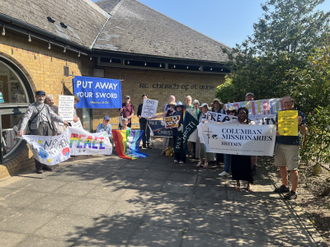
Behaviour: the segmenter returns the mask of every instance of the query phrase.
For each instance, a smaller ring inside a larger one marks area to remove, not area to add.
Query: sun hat
[[[208,104],[206,103],[202,103],[202,105],[198,108],[201,108],[205,106],[209,109],[210,109]]]
[[[125,99],[130,99],[131,98],[128,94],[127,96],[126,94]]]
[[[224,105],[223,104],[220,100],[221,99],[215,98],[211,104],[212,108],[215,101],[219,103],[220,105]]]
[[[251,92],[247,92],[249,93],[246,93],[245,97],[249,96],[247,95],[252,95],[254,98],[254,94]]]
[[[179,107],[185,108],[185,104],[184,106],[183,103],[180,101],[179,100],[176,104],[175,108],[176,110],[178,106]]]
[[[236,111],[237,113],[237,109],[233,106],[229,106],[226,110],[226,112]]]
[[[192,103],[193,105],[196,104],[200,105],[200,103],[196,98]]]

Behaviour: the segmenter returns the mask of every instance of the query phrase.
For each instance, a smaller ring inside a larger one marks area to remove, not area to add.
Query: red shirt
[[[132,104],[126,105],[126,103],[123,103],[122,106],[123,109],[122,114],[123,118],[128,118],[133,112],[134,114],[134,106]],[[128,121],[128,123],[131,123],[131,118],[129,118]]]

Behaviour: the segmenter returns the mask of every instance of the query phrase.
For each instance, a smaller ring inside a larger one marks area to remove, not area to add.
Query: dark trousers
[[[144,132],[142,136],[142,139],[143,145],[146,145],[146,143],[149,143],[150,145],[151,141],[150,133],[150,129],[147,125],[147,122],[140,122],[140,130],[143,130]]]
[[[49,122],[44,122],[46,123],[40,123],[38,129],[34,130],[31,130],[31,135],[48,136],[52,136],[53,134],[53,132],[48,123]],[[35,166],[37,170],[40,170],[45,165],[39,162],[39,161],[35,159]]]

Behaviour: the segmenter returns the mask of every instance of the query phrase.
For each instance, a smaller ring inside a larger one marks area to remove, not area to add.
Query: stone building
[[[202,102],[210,103],[213,99],[216,86],[224,82],[224,75],[229,71],[225,68],[227,57],[223,50],[230,48],[142,4],[136,0],[104,0],[94,3],[89,0],[32,0],[28,2],[21,0],[0,1],[0,88],[5,103],[0,104],[0,134],[1,140],[0,163],[0,179],[33,165],[32,155],[24,142],[14,138],[12,130],[30,103],[34,102],[34,93],[39,90],[43,90],[48,94],[54,95],[56,104],[60,94],[73,94],[72,79],[76,76],[91,76],[118,79],[122,81],[122,96],[130,95],[136,108],[141,102],[141,95],[146,94],[152,99],[159,100],[159,113],[163,108],[170,94],[174,94],[178,100],[184,101],[186,96],[190,95]],[[118,109],[81,109],[80,117],[86,130],[93,131],[105,115],[109,115],[115,128],[118,121]],[[134,118],[133,123],[138,124],[138,119]]]

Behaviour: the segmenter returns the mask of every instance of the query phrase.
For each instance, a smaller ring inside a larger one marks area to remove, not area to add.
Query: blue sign
[[[115,108],[122,108],[121,82],[119,80],[93,77],[75,76],[73,82],[74,94],[80,98],[80,102],[76,104],[76,108],[96,108],[100,109]]]

